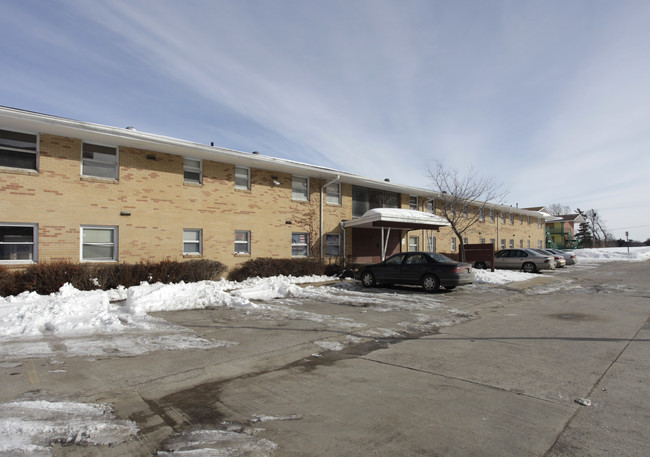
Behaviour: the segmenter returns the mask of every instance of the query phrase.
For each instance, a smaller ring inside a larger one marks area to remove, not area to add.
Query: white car
[[[562,255],[566,262],[566,265],[573,265],[577,263],[577,258],[575,253],[574,252],[562,251],[555,249],[546,249],[549,251],[555,254]]]
[[[508,269],[517,269],[532,273],[545,269],[555,269],[556,265],[555,260],[553,255],[544,255],[537,252],[532,249],[524,248],[526,249],[504,249],[497,252],[494,257],[495,268]]]

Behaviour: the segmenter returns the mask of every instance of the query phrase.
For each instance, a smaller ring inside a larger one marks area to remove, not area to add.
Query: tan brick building
[[[353,221],[371,208],[384,207],[435,211],[436,196],[426,189],[400,185],[331,169],[250,153],[239,152],[136,131],[131,128],[117,128],[0,107],[0,264],[20,267],[31,263],[61,260],[88,262],[136,262],[142,260],[201,258],[216,259],[231,267],[254,257],[323,257],[332,260],[370,261],[379,259],[380,230],[346,227],[344,221]],[[467,243],[492,242],[498,247],[538,247],[544,243],[544,218],[539,212],[492,205],[482,221],[467,233]],[[410,230],[395,228],[387,241],[388,253],[421,248],[446,253],[458,252],[452,231],[444,227],[437,231],[429,229]]]

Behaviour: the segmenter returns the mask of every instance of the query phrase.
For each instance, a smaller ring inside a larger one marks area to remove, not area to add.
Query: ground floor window
[[[10,263],[33,262],[37,261],[37,238],[38,228],[37,224],[0,224],[0,263]]]
[[[202,255],[202,229],[183,229],[183,254],[190,255]]]
[[[509,248],[512,249],[514,248],[514,239],[510,239],[509,242]]]
[[[520,246],[518,247],[523,248],[523,240],[524,239],[520,240]]]
[[[81,229],[81,261],[117,261],[117,231],[117,227],[105,226],[83,226]]]
[[[455,237],[453,238],[451,238],[451,252],[455,252],[456,250],[457,241]]]
[[[543,247],[543,243],[540,239],[538,242],[538,249],[542,249]]]
[[[506,247],[506,241],[505,239],[501,239],[501,249],[505,249]]]
[[[409,246],[408,250],[411,252],[418,251],[419,249],[419,237],[417,236],[409,236]]]
[[[436,238],[437,237],[429,235],[427,239],[427,251],[430,252],[436,252]]]
[[[250,231],[235,231],[235,254],[251,254],[250,241]]]
[[[309,257],[309,233],[292,233],[292,257]]]
[[[340,234],[326,234],[326,255],[331,256],[341,256],[340,241]]]

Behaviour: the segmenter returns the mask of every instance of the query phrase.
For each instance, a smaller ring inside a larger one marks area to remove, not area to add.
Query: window
[[[466,237],[464,237],[463,240],[463,244],[465,245],[469,244],[468,242],[468,238]]]
[[[493,248],[496,248],[496,240],[492,238],[490,240],[490,244],[492,244]]]
[[[250,231],[235,231],[235,254],[251,254],[250,237]]]
[[[352,203],[353,217],[357,217],[361,216],[370,209],[379,208],[399,208],[400,197],[400,193],[389,192],[361,187],[353,186],[352,193],[353,202]]]
[[[427,239],[427,251],[430,252],[436,252],[436,238],[437,237],[429,235]]]
[[[509,247],[510,249],[514,248],[514,239],[510,239],[509,242]]]
[[[326,191],[326,201],[328,204],[341,205],[341,187],[340,183],[332,183],[327,186]]]
[[[0,224],[0,263],[28,263],[37,261],[37,238],[38,228],[37,224]]]
[[[309,257],[309,233],[292,233],[292,257]]]
[[[184,182],[196,183],[201,184],[202,182],[202,161],[197,159],[184,158]]]
[[[509,213],[509,221],[510,225],[514,225],[514,213]]]
[[[530,225],[530,215],[528,215],[527,218],[527,224]]]
[[[409,196],[409,208],[412,210],[418,210],[418,197],[416,196]]]
[[[481,244],[485,244],[486,239],[484,238],[480,238],[479,243]]]
[[[500,215],[502,224],[503,223],[507,222],[506,221],[506,217],[505,213],[501,212]]]
[[[81,245],[81,261],[117,261],[117,227],[85,226],[81,228],[82,247]]]
[[[520,216],[520,224],[523,224],[524,220],[524,216],[522,213]]]
[[[527,248],[528,248],[532,247],[529,245],[531,245],[530,240],[527,240]]]
[[[340,234],[326,234],[326,255],[331,256],[341,256],[340,243]]]
[[[539,218],[538,216],[537,221],[538,228],[541,228],[542,226],[542,218]]]
[[[495,211],[494,209],[490,209],[490,220],[491,222],[495,222]]]
[[[292,199],[300,201],[309,201],[309,178],[304,177],[292,176]]]
[[[501,249],[505,249],[506,247],[506,241],[505,239],[501,239]]]
[[[451,251],[454,252],[456,251],[456,247],[457,241],[455,237],[451,238]]]
[[[199,229],[183,229],[183,254],[192,255],[200,255],[203,251],[203,230]]]
[[[246,167],[242,167],[236,166],[235,169],[235,189],[246,190],[250,190],[251,187],[250,182],[250,169]]]
[[[485,219],[485,209],[486,208],[482,207],[480,208],[479,209],[479,221],[483,222]]]
[[[435,214],[435,200],[427,200],[425,205],[426,209],[426,213],[427,212],[431,214]]]
[[[82,156],[82,175],[117,180],[118,178],[118,152],[117,148],[113,147],[97,145],[84,142]]]
[[[8,131],[4,130],[0,130],[0,167],[6,167],[33,170],[37,170],[38,158],[37,135]]]
[[[523,247],[524,242],[523,244],[523,240],[524,239],[520,240],[519,247],[521,250],[524,246]]]
[[[412,252],[413,251],[418,251],[419,249],[419,237],[417,236],[409,236],[409,241],[408,250]]]
[[[543,243],[540,239],[538,242],[538,249],[542,249],[543,247]]]
[[[467,205],[463,205],[462,208],[462,216],[466,218],[468,217],[468,207]]]

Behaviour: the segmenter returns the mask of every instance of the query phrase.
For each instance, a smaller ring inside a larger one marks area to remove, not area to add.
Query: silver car
[[[553,255],[556,263],[556,268],[561,268],[565,266],[567,262],[566,261],[562,255],[558,254],[555,253],[548,249],[544,250],[545,249],[532,249],[535,251],[543,255]]]
[[[553,255],[543,255],[531,249],[504,249],[497,252],[494,257],[495,268],[524,270],[522,271],[532,273],[546,269],[555,269],[556,265],[555,260]]]
[[[573,252],[563,251],[555,249],[546,249],[549,251],[554,253],[555,254],[563,256],[566,262],[566,265],[573,265],[577,263],[577,258],[575,253]]]

